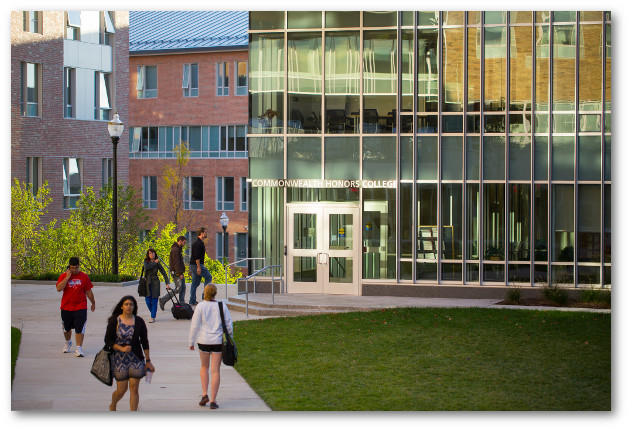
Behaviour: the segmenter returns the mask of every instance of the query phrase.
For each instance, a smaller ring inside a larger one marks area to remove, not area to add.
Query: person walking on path
[[[168,275],[162,266],[154,248],[150,248],[147,252],[144,261],[144,269],[147,282],[147,295],[145,299],[147,306],[150,310],[151,316],[149,323],[155,322],[159,298],[160,298],[160,281],[158,277],[158,269],[163,276],[166,285],[166,289],[170,291],[170,283]]]
[[[65,273],[61,274],[56,284],[56,288],[58,292],[63,291],[60,308],[61,310],[62,328],[65,340],[65,342],[62,352],[69,353],[72,345],[71,337],[73,328],[75,332],[76,347],[75,354],[78,357],[83,357],[82,345],[85,333],[87,318],[87,302],[86,297],[90,299],[91,303],[91,311],[95,312],[95,299],[92,291],[93,285],[91,281],[87,275],[80,271],[80,261],[78,257],[71,257]]]
[[[200,283],[203,276],[204,280],[204,287],[208,285],[212,280],[212,276],[204,265],[205,251],[205,245],[203,240],[207,238],[206,227],[200,227],[197,231],[197,239],[192,243],[191,250],[190,264],[189,268],[192,278],[189,304],[192,306],[197,305],[196,294],[196,290]]]
[[[137,411],[139,400],[139,386],[141,378],[149,372],[155,372],[155,368],[150,360],[148,334],[147,328],[143,319],[137,315],[137,303],[135,298],[129,295],[122,298],[114,308],[108,320],[105,337],[105,343],[112,351],[112,363],[113,375],[116,380],[116,389],[112,394],[112,400],[109,407],[110,411],[115,411],[117,404],[122,398],[128,389],[130,390],[130,411]]]
[[[163,310],[165,305],[171,298],[171,293],[173,296],[179,292],[179,300],[181,303],[185,303],[185,295],[186,287],[184,274],[186,269],[182,252],[187,241],[184,236],[178,236],[177,241],[172,244],[169,256],[169,267],[174,280],[175,289],[171,291],[167,290],[167,294],[159,299],[160,308]]]
[[[222,357],[223,329],[219,306],[223,306],[224,318],[229,334],[233,336],[233,325],[228,308],[221,302],[215,302],[217,289],[213,284],[209,284],[204,287],[203,301],[197,307],[194,312],[189,331],[189,349],[194,351],[194,342],[198,342],[200,360],[201,364],[200,375],[202,390],[202,396],[199,406],[205,406],[210,400],[210,408],[215,410],[219,407],[216,401],[220,383],[220,369]],[[211,371],[211,384],[210,398],[208,397],[209,367]]]

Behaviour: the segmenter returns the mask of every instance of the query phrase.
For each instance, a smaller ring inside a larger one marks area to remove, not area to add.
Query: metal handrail
[[[228,292],[227,283],[228,275],[227,277],[228,267],[234,265],[244,261],[255,260],[265,260],[265,258],[263,257],[248,257],[250,258],[245,258],[226,265],[225,266],[225,282],[226,298],[227,301],[228,297]],[[238,285],[238,281],[237,279],[237,283]]]
[[[271,269],[280,268],[280,277],[278,278],[280,281],[280,291],[282,294],[283,288],[282,278],[283,276],[282,269],[282,265],[269,265],[243,278],[239,278],[237,281],[237,285],[239,280],[243,279],[245,280],[246,310],[246,317],[248,317],[248,303],[249,305],[248,296],[249,293],[248,288],[248,283],[250,278],[254,277],[254,293],[256,293],[256,277],[261,273],[266,271],[271,268]],[[275,305],[274,285],[276,278],[274,274],[275,270],[272,270],[271,282],[272,302]]]

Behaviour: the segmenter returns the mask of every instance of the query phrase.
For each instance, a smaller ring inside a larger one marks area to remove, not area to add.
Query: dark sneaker
[[[219,405],[215,402],[211,402],[210,405],[210,409],[218,409],[219,407]]]
[[[159,300],[159,305],[161,310],[164,311],[165,309],[165,305],[161,298]]]

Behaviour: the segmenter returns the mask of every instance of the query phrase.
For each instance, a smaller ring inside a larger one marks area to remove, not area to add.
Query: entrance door
[[[287,250],[287,292],[292,293],[345,294],[359,295],[359,253],[360,249],[359,206],[319,204],[311,204],[287,205],[287,223],[288,227]]]

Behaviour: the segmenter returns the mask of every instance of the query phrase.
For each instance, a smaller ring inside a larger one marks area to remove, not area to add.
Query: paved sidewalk
[[[114,388],[101,383],[89,373],[95,354],[102,348],[107,319],[113,307],[122,296],[129,294],[137,296],[135,287],[95,286],[96,311],[92,313],[88,309],[88,320],[83,348],[85,357],[77,358],[74,354],[75,339],[73,334],[73,352],[62,354],[63,341],[59,307],[62,294],[52,285],[15,284],[11,286],[11,325],[22,329],[22,338],[11,396],[11,410],[21,410],[67,412],[107,411]],[[228,411],[269,411],[270,409],[250,387],[234,368],[226,366],[221,367],[221,384],[217,400],[220,408],[216,410],[198,406],[201,395],[198,352],[189,350],[187,344],[190,321],[173,319],[168,304],[165,313],[158,309],[157,322],[148,325],[151,357],[156,369],[151,385],[141,381],[139,411],[166,411],[212,413]],[[138,314],[148,322],[149,312],[145,303],[141,299]],[[117,404],[120,411],[129,411],[129,393]],[[246,318],[244,313],[232,312],[232,317],[235,321]],[[219,292],[219,301],[225,297],[224,287]]]

